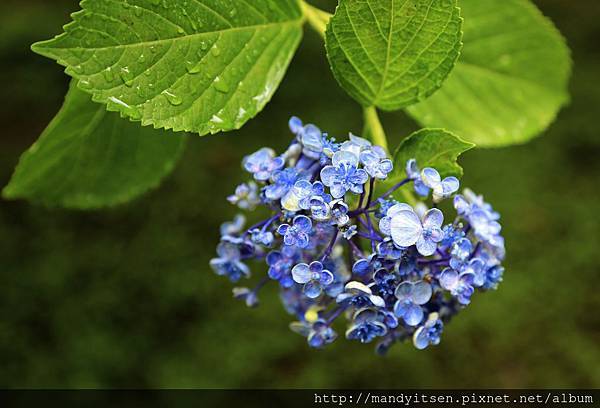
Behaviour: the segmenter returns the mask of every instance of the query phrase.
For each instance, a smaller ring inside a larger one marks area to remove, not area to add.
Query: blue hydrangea
[[[498,213],[480,196],[467,189],[458,194],[459,182],[455,177],[442,178],[438,170],[430,167],[420,169],[414,159],[406,162],[406,179],[387,181],[393,169],[392,161],[383,149],[358,136],[350,135],[348,140],[339,144],[315,125],[305,124],[298,118],[292,118],[288,124],[295,138],[280,156],[266,147],[244,159],[243,168],[252,174],[252,179],[238,186],[227,200],[241,209],[250,211],[259,206],[269,212],[266,219],[246,228],[244,215],[240,215],[220,227],[221,238],[216,257],[209,262],[213,270],[235,282],[243,278],[253,279],[246,261],[261,260],[267,273],[252,286],[234,288],[234,297],[253,307],[258,305],[259,292],[266,285],[278,286],[283,307],[297,319],[290,327],[307,338],[309,346],[320,348],[332,343],[338,336],[331,326],[339,320],[347,320],[346,338],[367,343],[377,338],[377,352],[383,352],[396,343],[412,340],[417,349],[439,344],[444,322],[466,308],[475,294],[496,289],[503,279],[505,250]],[[453,196],[454,208],[439,210],[436,202]],[[412,199],[412,188],[421,199]],[[411,205],[397,201],[404,196]],[[451,222],[443,226],[445,217]]]
[[[283,157],[275,157],[275,154],[273,150],[268,148],[262,148],[251,155],[246,157],[243,162],[244,169],[252,174],[253,174],[255,180],[260,181],[265,181],[271,178],[274,173],[284,167],[285,163]]]
[[[424,325],[420,327],[414,332],[413,339],[413,343],[417,349],[421,350],[426,348],[430,345],[438,345],[441,339],[440,337],[443,330],[443,324],[439,317],[438,313],[431,313],[428,318]]]
[[[337,303],[342,303],[347,305],[351,305],[354,307],[361,308],[374,306],[375,307],[385,307],[385,303],[382,297],[373,294],[371,288],[358,281],[353,281],[345,284],[344,292],[338,295],[336,299]]]
[[[369,176],[365,170],[358,168],[359,161],[356,155],[347,151],[339,151],[333,155],[332,164],[324,167],[321,171],[321,179],[324,185],[330,188],[331,195],[335,198],[341,198],[349,191],[360,195],[363,191],[363,186],[368,180]]]
[[[317,298],[322,292],[324,287],[328,286],[334,282],[334,275],[329,271],[324,268],[322,263],[318,261],[314,261],[309,264],[303,263],[295,265],[292,269],[292,277],[295,282],[304,285],[303,290],[306,295],[310,298]]]
[[[438,202],[451,196],[458,191],[460,184],[457,178],[452,176],[442,179],[438,171],[432,168],[424,168],[421,173],[421,180],[425,186],[432,190],[432,194],[434,202]]]
[[[459,272],[450,268],[446,268],[441,274],[439,280],[441,287],[449,291],[461,304],[466,305],[470,303],[474,291],[473,282],[475,277],[473,273],[467,272]]]
[[[350,340],[357,340],[363,343],[368,343],[377,337],[383,336],[388,333],[388,328],[385,322],[385,316],[377,310],[367,308],[359,309],[353,316],[353,322],[346,332],[346,337]]]
[[[385,151],[381,148],[377,146],[365,150],[360,153],[360,160],[368,174],[372,177],[376,179],[384,180],[393,169],[393,162],[387,158]]]
[[[387,216],[380,220],[380,228],[385,235],[390,235],[397,246],[406,248],[415,245],[419,253],[424,256],[429,256],[435,253],[437,247],[437,243],[441,241],[443,237],[443,233],[441,227],[443,223],[443,214],[439,209],[435,208],[428,210],[421,219],[419,217],[411,206],[402,203],[394,206],[388,210]]]
[[[397,317],[403,319],[406,324],[410,326],[416,326],[422,321],[424,313],[422,305],[426,304],[431,299],[432,293],[432,288],[429,283],[422,281],[415,282],[405,281],[398,285],[395,291],[395,295],[397,300],[394,306],[394,312]]]
[[[291,274],[291,269],[299,261],[299,255],[298,251],[295,247],[283,246],[280,251],[271,251],[266,257],[266,262],[269,267],[268,271],[268,275],[271,279],[279,281],[283,287],[291,287],[294,283]]]
[[[230,195],[227,199],[231,204],[235,205],[239,208],[243,210],[253,210],[256,206],[260,204],[260,201],[257,184],[253,182],[249,182],[247,183],[243,183],[236,187],[234,194]]]
[[[326,345],[332,343],[337,337],[337,333],[323,319],[319,319],[312,323],[306,322],[295,322],[290,325],[291,330],[307,338],[308,345],[315,348],[321,348]]]
[[[310,236],[312,229],[312,221],[307,216],[299,215],[293,219],[292,225],[286,224],[281,224],[277,230],[278,233],[283,236],[283,243],[288,246],[296,246],[300,248],[306,248],[309,243]]]
[[[250,277],[250,271],[248,267],[241,261],[242,257],[242,252],[238,244],[229,240],[224,240],[217,246],[217,252],[218,258],[214,258],[210,262],[211,267],[217,275],[228,277],[232,282],[237,282],[243,277]]]

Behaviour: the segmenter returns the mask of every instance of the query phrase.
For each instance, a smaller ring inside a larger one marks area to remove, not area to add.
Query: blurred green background
[[[106,211],[80,212],[43,208],[24,202],[0,202],[0,386],[11,387],[600,387],[599,273],[600,269],[600,124],[597,111],[600,104],[600,3],[588,0],[538,0],[537,4],[566,35],[575,59],[571,105],[561,112],[556,123],[542,136],[528,145],[496,150],[471,150],[461,160],[466,172],[464,183],[484,194],[502,214],[508,252],[505,280],[498,291],[476,297],[472,305],[446,328],[441,345],[419,352],[409,345],[396,346],[385,358],[374,356],[373,348],[341,339],[323,351],[310,350],[303,339],[287,329],[290,318],[279,304],[275,284],[264,288],[261,307],[253,311],[231,298],[230,282],[216,276],[207,266],[218,240],[218,225],[236,213],[224,200],[242,178],[239,160],[265,144],[281,149],[288,144],[287,118],[293,113],[339,137],[361,129],[360,109],[338,88],[329,71],[320,39],[309,31],[281,87],[263,113],[238,132],[190,139],[189,147],[175,173],[158,189],[127,205]],[[56,35],[77,5],[75,0],[3,0],[0,4],[0,80],[2,131],[0,142],[0,185],[5,186],[20,155],[37,137],[60,106],[69,81],[58,65],[29,51],[30,43]],[[400,113],[382,117],[394,145],[417,126]],[[334,1],[320,2],[331,10]]]

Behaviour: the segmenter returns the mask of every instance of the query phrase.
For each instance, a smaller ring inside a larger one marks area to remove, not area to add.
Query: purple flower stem
[[[442,258],[444,259],[426,260],[418,260],[417,262],[421,265],[437,265],[437,264],[449,262],[450,258]]]
[[[332,251],[338,236],[338,232],[340,232],[336,229],[332,238],[322,257],[321,258],[321,262],[325,261],[331,254]]]
[[[262,221],[252,226],[247,229],[244,235],[246,235],[250,233],[253,229],[264,227],[265,230],[270,224],[281,216],[281,212],[279,212],[272,217]]]
[[[373,236],[365,234],[358,232],[356,235],[361,237],[372,241],[376,241],[380,242],[384,240],[382,238],[377,236]]]
[[[347,241],[349,245],[357,256],[361,258],[365,258],[364,257],[362,250],[351,240],[347,240]]]
[[[338,306],[337,308],[333,309],[327,320],[326,319],[328,325],[331,325],[336,318],[338,317],[346,310],[347,306]]]
[[[258,294],[258,293],[262,287],[264,287],[271,279],[267,276],[265,276],[259,281],[253,290],[253,293]]]

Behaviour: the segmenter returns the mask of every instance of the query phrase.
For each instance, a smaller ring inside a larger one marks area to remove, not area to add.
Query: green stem
[[[303,12],[305,18],[308,23],[320,36],[324,38],[327,25],[332,14],[320,9],[313,6],[304,1],[300,2]]]
[[[389,152],[387,140],[383,127],[379,119],[377,111],[375,107],[371,106],[371,107],[364,108],[363,112],[364,116],[364,122],[363,137],[370,139],[373,143],[382,147]]]

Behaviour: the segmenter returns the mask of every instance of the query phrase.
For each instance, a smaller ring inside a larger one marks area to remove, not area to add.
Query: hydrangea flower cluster
[[[267,264],[267,274],[253,287],[235,287],[233,295],[250,306],[257,306],[259,291],[269,282],[277,283],[285,309],[298,320],[290,325],[292,330],[306,337],[310,347],[323,347],[337,339],[336,320],[347,319],[346,338],[366,343],[377,341],[376,350],[382,354],[396,342],[411,339],[417,349],[439,344],[444,326],[451,317],[467,306],[475,293],[496,289],[503,276],[504,241],[500,233],[499,214],[479,196],[467,189],[458,195],[459,180],[454,177],[442,178],[436,169],[426,167],[421,169],[415,159],[406,162],[406,177],[377,198],[378,183],[385,183],[393,168],[393,163],[382,148],[351,134],[348,141],[338,142],[311,124],[304,125],[299,118],[291,118],[289,127],[296,137],[282,155],[266,147],[243,159],[243,168],[252,175],[252,180],[237,187],[227,200],[243,210],[252,210],[260,205],[271,211],[268,218],[246,229],[242,215],[221,227],[221,241],[210,264],[216,273],[236,282],[252,276],[247,261],[258,260]],[[422,201],[409,204],[396,201],[392,196],[399,188],[412,189]],[[443,200],[451,200],[456,214],[445,215],[437,206]]]

